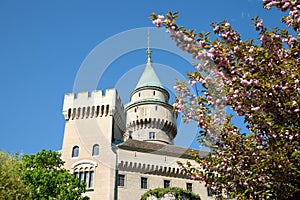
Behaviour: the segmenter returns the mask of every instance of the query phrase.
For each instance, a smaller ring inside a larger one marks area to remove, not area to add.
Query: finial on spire
[[[147,63],[151,63],[152,62],[151,59],[151,53],[152,51],[150,49],[150,32],[148,29],[148,42],[147,57]]]

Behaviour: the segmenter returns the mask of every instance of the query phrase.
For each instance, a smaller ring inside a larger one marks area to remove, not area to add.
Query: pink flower
[[[248,86],[252,83],[251,82],[244,79],[243,78],[241,82],[244,86]]]
[[[259,30],[259,28],[263,27],[264,26],[263,21],[264,20],[259,20],[256,24],[256,29]]]
[[[205,41],[201,41],[203,40],[199,41],[199,44],[203,49],[205,45]]]
[[[261,108],[259,107],[254,107],[250,109],[253,111],[257,111]]]
[[[197,82],[196,80],[192,79],[190,79],[189,82],[193,87]]]
[[[217,26],[212,30],[215,32],[219,31],[220,27],[218,26]]]
[[[155,27],[159,27],[157,28],[161,27],[161,25],[164,21],[164,16],[162,15],[158,15],[158,18],[152,21],[154,22],[151,22],[157,26]]]
[[[234,52],[237,52],[239,50],[239,46],[235,46],[234,48]]]

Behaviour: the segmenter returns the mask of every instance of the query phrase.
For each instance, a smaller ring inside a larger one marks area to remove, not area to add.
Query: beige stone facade
[[[94,91],[90,93],[86,92],[75,94],[66,94],[64,99],[63,114],[66,122],[62,150],[62,158],[65,162],[65,168],[69,170],[81,181],[85,182],[87,186],[86,195],[93,200],[138,200],[147,190],[162,187],[179,187],[190,190],[200,195],[203,200],[213,198],[208,196],[207,189],[204,184],[190,179],[190,177],[182,172],[177,164],[178,159],[183,162],[189,161],[193,162],[188,149],[172,145],[177,133],[176,118],[172,106],[168,103],[169,95],[161,84],[152,67],[150,50],[147,50],[148,57],[145,70],[131,96],[130,102],[124,107],[115,89],[109,89],[105,91]],[[195,151],[204,157],[207,152]]]

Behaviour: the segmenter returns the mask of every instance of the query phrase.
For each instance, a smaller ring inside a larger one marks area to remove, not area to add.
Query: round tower
[[[135,90],[131,93],[130,100],[126,107],[127,117],[126,131],[129,138],[137,140],[153,142],[158,143],[169,144],[173,144],[173,141],[177,133],[176,122],[176,116],[173,111],[173,107],[168,103],[169,99],[169,95],[168,91],[164,89],[156,73],[152,66],[151,55],[151,51],[148,47],[147,54],[147,61],[146,66],[142,75],[139,80]]]

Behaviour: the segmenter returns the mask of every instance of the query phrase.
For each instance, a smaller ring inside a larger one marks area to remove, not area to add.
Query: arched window
[[[78,157],[79,155],[79,147],[78,146],[74,146],[72,150],[72,157]]]
[[[93,189],[94,185],[94,167],[90,167],[92,168],[85,168],[84,171],[81,167],[80,169],[76,168],[74,174],[75,178],[76,178],[80,181],[78,182],[82,182],[86,184],[86,189],[88,190]]]
[[[81,164],[76,164],[76,167],[74,169],[74,177],[78,179],[79,182],[84,182],[86,185],[87,192],[88,191],[93,189],[94,181],[94,171],[96,166],[92,163],[87,163],[85,160],[85,163]]]
[[[100,145],[97,144],[93,145],[92,154],[92,156],[95,156],[99,155],[99,146]]]

